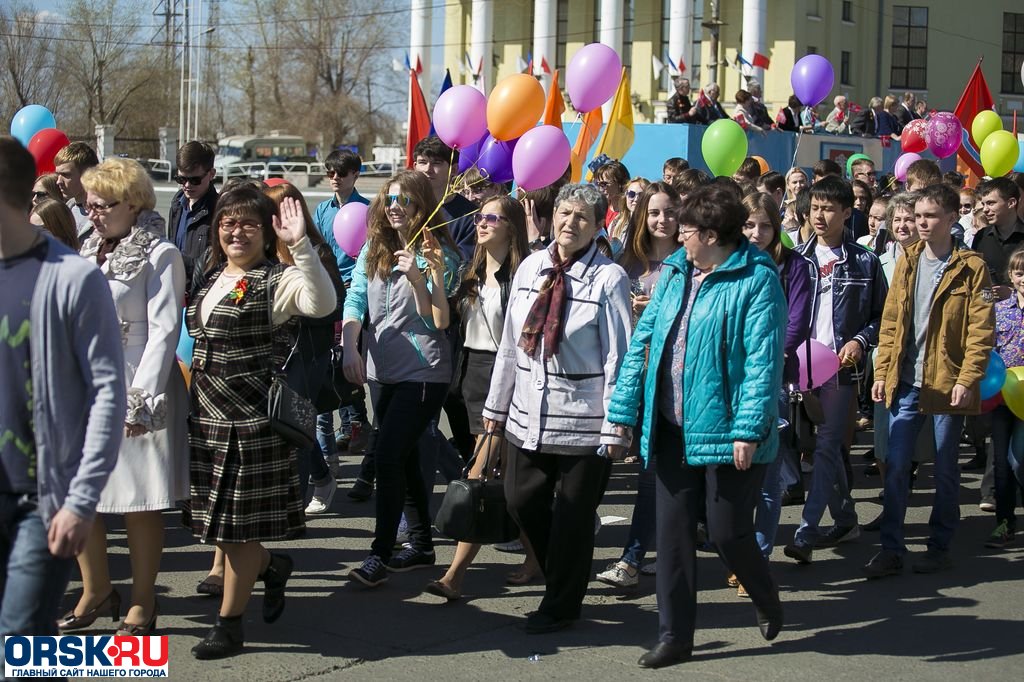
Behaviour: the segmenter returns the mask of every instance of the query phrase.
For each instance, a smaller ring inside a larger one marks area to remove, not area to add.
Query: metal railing
[[[166,181],[169,182],[172,180],[172,166],[170,160],[165,160],[150,158],[144,160],[149,169],[151,175],[155,176],[159,175],[161,176],[166,175]]]
[[[232,163],[219,168],[217,173],[222,183],[230,178],[243,177],[261,180],[265,180],[274,177],[284,177],[290,175],[306,175],[311,180],[318,182],[325,174],[324,164],[317,162],[302,162],[275,161],[271,162],[246,162]]]

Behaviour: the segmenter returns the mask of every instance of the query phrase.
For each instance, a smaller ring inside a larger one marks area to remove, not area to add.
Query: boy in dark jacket
[[[173,179],[182,187],[172,199],[167,227],[167,239],[174,243],[182,254],[186,272],[186,282],[192,283],[194,271],[203,269],[206,250],[209,243],[209,230],[218,196],[217,190],[213,187],[215,150],[209,145],[198,141],[190,141],[179,148],[176,157],[177,176]]]

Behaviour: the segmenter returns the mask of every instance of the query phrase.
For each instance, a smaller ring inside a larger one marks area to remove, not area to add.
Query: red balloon
[[[30,140],[27,149],[34,157],[38,175],[55,171],[54,158],[61,149],[69,144],[69,140],[65,133],[55,128],[49,128],[38,131]]]
[[[282,178],[269,178],[264,180],[264,184],[267,188],[285,184],[289,184],[288,181]]]
[[[1004,399],[1002,393],[1000,392],[993,397],[981,402],[981,412],[982,414],[990,412],[1000,405],[1004,404]]]
[[[925,151],[928,147],[926,136],[928,124],[924,119],[916,119],[907,124],[902,132],[900,140],[903,152],[911,152],[916,153]]]

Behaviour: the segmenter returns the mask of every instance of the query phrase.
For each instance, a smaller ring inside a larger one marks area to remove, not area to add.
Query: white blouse
[[[465,337],[464,346],[469,349],[496,353],[501,340],[504,317],[501,307],[501,287],[495,287],[479,286],[477,298],[469,305],[465,315]]]

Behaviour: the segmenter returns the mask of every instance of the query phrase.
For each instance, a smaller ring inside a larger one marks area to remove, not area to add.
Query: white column
[[[766,42],[767,6],[767,0],[744,0],[743,7],[742,56],[752,63],[755,53],[767,54]],[[753,68],[750,73],[764,86],[764,68]]]
[[[694,7],[694,0],[671,0],[669,11],[669,43],[668,48],[669,56],[672,60],[676,60],[676,65],[681,57],[686,66],[686,70],[683,74],[695,88],[701,80],[701,74],[695,72],[692,65],[695,61],[693,57]],[[658,55],[658,59],[664,59],[664,55]],[[670,86],[669,91],[673,91]]]
[[[432,4],[431,0],[411,0],[411,24],[409,58],[411,67],[415,68],[418,58],[422,68],[422,72],[419,77],[420,85],[429,101],[427,93],[430,89],[430,44]]]
[[[553,0],[534,0],[534,12],[533,45],[532,51],[534,62],[534,73],[541,73],[541,83],[547,92],[552,80],[551,75],[543,73],[541,68],[542,60],[546,60],[553,73],[556,62],[557,1]],[[562,84],[564,84],[564,74],[562,74]]]
[[[623,0],[600,0],[600,19],[599,42],[613,48],[622,59],[623,39]],[[603,105],[602,110],[604,119],[607,121],[610,117],[614,98]]]
[[[488,89],[493,87],[493,80],[491,76],[493,69],[493,8],[494,0],[473,0],[471,12],[471,36],[470,57],[474,74],[482,60],[483,66],[479,78],[470,81],[486,94]]]

